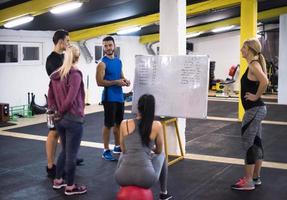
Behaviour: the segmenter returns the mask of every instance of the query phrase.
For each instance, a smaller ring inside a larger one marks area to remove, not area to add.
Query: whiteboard
[[[155,114],[157,116],[179,117],[188,118],[206,118],[207,114],[208,87],[209,79],[209,57],[205,55],[187,55],[177,56],[161,55],[157,56],[147,55],[137,55],[135,60],[136,64],[135,71],[135,75],[133,87],[133,100],[132,109],[133,113],[137,113],[137,103],[140,96],[146,93],[154,95],[156,101]]]

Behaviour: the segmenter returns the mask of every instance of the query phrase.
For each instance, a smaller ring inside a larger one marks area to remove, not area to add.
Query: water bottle
[[[47,124],[48,128],[54,128],[55,127],[54,120],[54,116],[55,114],[53,110],[47,110],[46,114],[47,118]]]

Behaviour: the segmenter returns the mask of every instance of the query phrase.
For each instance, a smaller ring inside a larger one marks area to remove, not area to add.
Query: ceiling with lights
[[[37,0],[2,0],[0,3],[0,28],[6,28],[2,25],[18,17],[13,15],[21,14],[33,18],[31,21],[25,24],[16,26],[10,28],[17,30],[56,30],[62,28],[76,34],[84,35],[77,40],[88,38],[87,33],[92,30],[95,36],[102,35],[105,31],[109,34],[117,34],[117,30],[110,27],[123,27],[138,24],[139,29],[131,33],[123,33],[129,35],[135,35],[144,37],[153,34],[158,34],[159,30],[158,14],[159,12],[159,0],[82,0],[82,6],[69,12],[57,14],[51,12],[51,9],[63,4],[71,2],[73,0],[51,0],[47,1]],[[187,0],[187,30],[191,30],[189,34],[196,34],[200,32],[202,36],[216,33],[209,31],[202,32],[196,27],[204,27],[212,24],[229,20],[236,21],[240,16],[240,4],[233,4],[220,8],[209,9],[198,13],[188,12],[188,8],[192,9],[199,5],[204,5],[210,2],[231,2],[234,0]],[[287,12],[287,0],[258,0],[258,13],[263,13],[269,10],[274,10],[274,12]],[[263,25],[270,24],[278,24],[280,13],[276,15],[267,15],[270,17],[258,17],[258,21]],[[238,24],[235,24],[234,29],[238,29]],[[32,13],[23,13],[26,10]],[[198,31],[192,31],[198,29]]]

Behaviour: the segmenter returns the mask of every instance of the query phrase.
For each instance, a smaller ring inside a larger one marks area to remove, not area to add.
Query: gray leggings
[[[266,107],[267,106],[261,106],[257,107],[254,107],[250,109],[246,110],[243,118],[241,131],[243,148],[246,153],[245,154],[245,164],[255,164],[256,161],[259,160],[263,159],[264,154],[263,150],[262,141],[262,121],[265,117],[267,112]]]
[[[155,154],[152,156],[151,165],[149,160],[142,160],[142,162],[131,165],[129,161],[125,160],[125,156],[123,153],[120,157],[118,164],[115,174],[115,178],[117,182],[120,186],[128,186],[132,185],[141,187],[145,188],[149,188],[153,186],[153,184],[159,180],[160,184],[161,191],[164,192],[167,190],[167,165],[164,152],[160,154]]]

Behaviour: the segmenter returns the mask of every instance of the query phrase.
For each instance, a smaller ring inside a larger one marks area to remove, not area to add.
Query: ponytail
[[[246,45],[255,57],[257,56],[257,59],[264,73],[267,74],[266,63],[265,59],[261,52],[262,51],[262,47],[260,41],[256,38],[251,38],[247,40],[242,44]]]
[[[75,46],[72,45],[71,47],[67,48],[64,54],[64,59],[63,64],[58,70],[58,71],[60,75],[61,80],[63,80],[67,76],[71,69],[73,65],[74,64],[78,61],[80,54],[80,53],[79,49]]]
[[[148,94],[146,94],[141,96],[138,102],[138,110],[141,116],[141,118],[139,122],[139,131],[143,145],[148,146],[150,141],[150,136],[152,129],[152,125],[154,120],[155,104],[155,100],[153,96]]]
[[[263,57],[262,53],[258,53],[258,60],[261,66],[264,73],[267,74],[266,63],[264,56]]]

